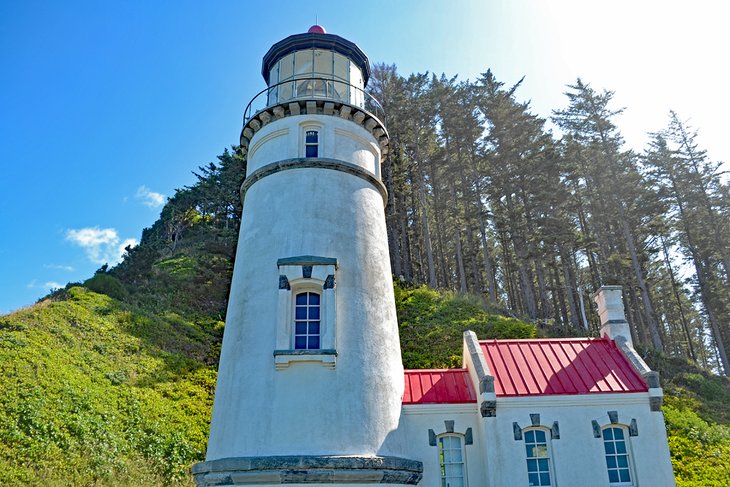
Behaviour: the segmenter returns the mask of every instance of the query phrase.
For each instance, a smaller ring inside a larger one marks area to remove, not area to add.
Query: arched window
[[[461,435],[444,435],[439,437],[439,455],[441,475],[441,483],[442,487],[465,487],[465,479],[464,461]]]
[[[552,486],[550,463],[550,454],[547,431],[540,429],[532,429],[524,432],[524,439],[526,450],[526,456],[529,486]]]
[[[318,157],[318,147],[319,145],[318,132],[314,130],[307,130],[305,136],[305,157],[310,158],[310,157],[314,158]]]
[[[630,465],[630,455],[626,439],[626,434],[624,428],[615,426],[610,426],[603,429],[602,432],[609,482],[611,486],[633,486]]]
[[[295,317],[294,349],[301,350],[307,350],[320,349],[320,294],[313,292],[302,292],[295,295]]]

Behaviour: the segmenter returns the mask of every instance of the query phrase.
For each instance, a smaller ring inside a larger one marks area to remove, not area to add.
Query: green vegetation
[[[201,359],[214,355],[215,343],[219,341],[222,323],[208,319],[193,321],[172,312],[147,313],[81,287],[70,287],[61,300],[48,300],[0,319],[0,390],[0,481],[1,485],[136,485],[191,484],[188,471],[191,462],[203,458],[215,382],[215,370]],[[94,286],[107,280],[91,279]]]
[[[0,397],[0,485],[192,485],[188,467],[204,457],[223,323],[204,314],[180,313],[162,308],[153,311],[74,285],[29,308],[0,318],[0,386],[4,392]],[[703,372],[687,361],[650,354],[651,365],[662,373],[666,392],[665,416],[678,486],[682,487],[730,485],[730,386],[728,380]],[[461,364],[461,336],[464,330],[473,329],[480,338],[529,338],[538,334],[535,326],[487,309],[479,298],[396,284],[395,291],[405,367],[412,368],[456,367]],[[119,290],[120,280],[99,272],[87,285],[132,299],[133,293]],[[172,274],[194,275],[188,258],[162,260],[156,267]]]
[[[226,150],[217,163],[201,168],[196,185],[180,190],[166,204],[157,223],[143,232],[140,246],[128,249],[124,261],[113,269],[104,266],[82,284],[69,285],[31,307],[0,318],[0,484],[57,486],[146,485],[192,485],[189,465],[204,458],[221,339],[241,212],[239,193],[246,162]],[[648,360],[662,375],[667,398],[665,408],[669,440],[678,486],[730,486],[730,381],[708,373],[685,360],[647,351]],[[416,284],[396,283],[395,290],[404,364],[409,368],[433,368],[461,366],[462,331],[473,329],[480,338],[524,338],[575,334],[576,326],[542,318],[539,329],[474,296],[430,289]]]
[[[691,404],[680,398],[668,396],[664,408],[665,419],[667,424],[669,445],[678,487],[696,487],[703,486],[725,487],[730,485],[730,428],[703,420],[692,408]]]
[[[462,363],[462,336],[464,331],[473,330],[480,339],[499,338],[530,338],[535,336],[537,328],[522,321],[504,316],[487,310],[478,298],[471,296],[464,296],[449,292],[439,292],[423,286],[414,288],[408,288],[396,285],[395,290],[396,306],[399,319],[400,333],[403,361],[406,368],[441,368],[460,367]]]
[[[725,487],[730,485],[730,406],[730,381],[699,369],[688,360],[655,354],[649,354],[648,361],[651,367],[660,372],[665,393],[664,411],[672,460],[678,487]]]

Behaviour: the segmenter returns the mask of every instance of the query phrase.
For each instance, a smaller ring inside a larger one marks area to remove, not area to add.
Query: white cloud
[[[118,258],[117,262],[121,261],[125,253],[125,250],[127,246],[133,247],[137,246],[139,242],[135,239],[131,238],[127,239],[126,239],[118,246],[117,250],[118,254]]]
[[[37,279],[33,279],[33,280],[25,286],[29,289],[42,289],[46,291],[50,291],[56,289],[60,289],[65,288],[63,284],[53,281],[49,281],[42,284],[38,284]]]
[[[165,200],[165,196],[163,194],[151,191],[150,189],[143,185],[138,188],[136,193],[135,198],[140,201],[145,205],[151,208],[155,208],[159,207],[163,205]]]
[[[83,248],[86,253],[88,259],[94,263],[114,265],[121,261],[125,251],[125,247],[129,245],[134,246],[138,243],[135,239],[126,239],[121,242],[117,231],[113,228],[101,229],[98,227],[90,227],[79,229],[71,229],[66,232],[66,240],[67,240]]]
[[[48,264],[44,264],[43,267],[49,269],[61,270],[63,271],[72,272],[76,269],[72,266],[68,265]]]

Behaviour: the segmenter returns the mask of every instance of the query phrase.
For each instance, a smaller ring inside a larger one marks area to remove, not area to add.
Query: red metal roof
[[[486,340],[480,341],[489,369],[494,378],[496,396],[555,395],[574,394],[647,392],[647,386],[643,379],[634,369],[612,340],[581,338],[575,339]]]
[[[405,370],[405,390],[402,404],[447,404],[470,403],[476,402],[476,396],[466,369],[430,369],[426,370]]]

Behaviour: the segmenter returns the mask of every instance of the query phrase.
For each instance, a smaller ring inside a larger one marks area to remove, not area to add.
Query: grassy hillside
[[[670,359],[664,356],[648,355],[647,360],[652,368],[660,372],[665,395],[664,412],[677,485],[681,487],[730,487],[730,380],[713,375],[699,369],[689,362],[681,359]]]
[[[76,285],[31,307],[0,318],[0,388],[0,485],[88,486],[100,485],[192,485],[188,467],[204,457],[223,323],[200,314],[149,310]],[[647,360],[662,373],[666,395],[665,414],[678,486],[730,486],[730,386],[728,380],[707,374],[680,360],[650,355]],[[428,289],[395,287],[404,361],[407,368],[453,367],[461,364],[461,333],[467,329],[475,330],[480,338],[537,336],[535,326],[486,310],[478,299]],[[127,298],[129,294],[117,280],[97,277],[87,284]]]
[[[473,330],[480,339],[499,338],[530,338],[536,335],[536,327],[517,319],[504,316],[496,312],[487,310],[478,298],[471,296],[463,296],[449,292],[440,292],[424,287],[409,288],[396,285],[395,290],[396,307],[399,321],[402,355],[405,368],[415,369],[424,368],[441,368],[462,367],[462,336],[464,331]]]
[[[0,485],[88,486],[93,485],[161,485],[165,483],[191,485],[188,470],[191,463],[202,458],[206,443],[215,379],[213,361],[222,323],[207,319],[191,320],[171,312],[147,313],[81,287],[72,287],[58,300],[48,300],[0,319],[0,391]]]
[[[203,459],[215,381],[215,370],[223,323],[204,315],[184,314],[160,309],[153,312],[77,285],[29,308],[0,318],[0,386],[4,392],[0,397],[0,485],[191,485],[189,465]],[[727,380],[707,374],[682,361],[651,355],[648,360],[663,374],[666,397],[665,413],[675,469],[679,486],[730,486],[730,386]],[[395,287],[405,367],[420,368],[459,366],[461,362],[461,333],[467,329],[475,330],[480,338],[536,336],[535,326],[486,310],[478,299],[428,289]],[[98,275],[87,283],[122,298],[130,293],[114,278]]]

